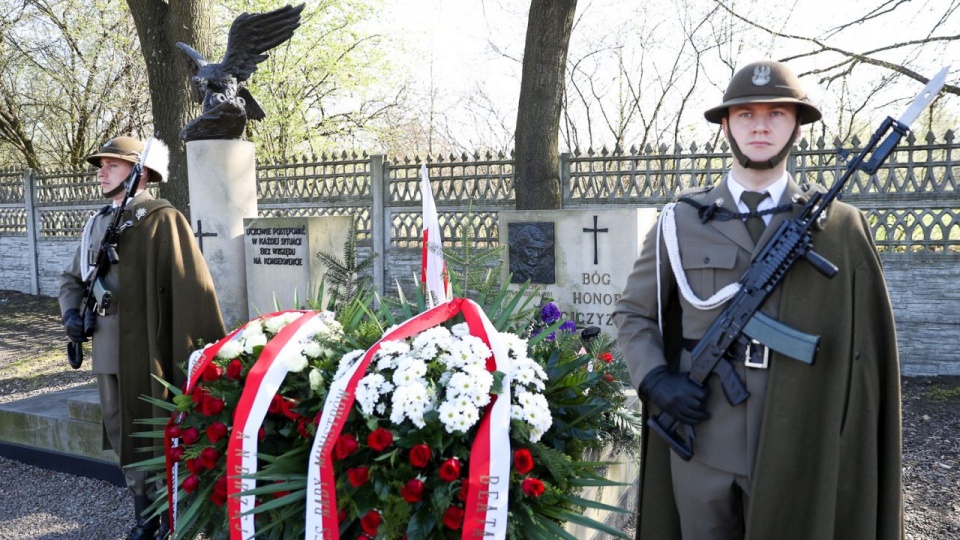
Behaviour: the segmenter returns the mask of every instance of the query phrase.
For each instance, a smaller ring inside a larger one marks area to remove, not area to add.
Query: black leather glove
[[[706,405],[709,389],[698,385],[691,381],[687,375],[674,373],[666,366],[659,366],[648,373],[639,386],[640,394],[648,399],[663,411],[682,423],[692,426],[711,418],[706,409]]]
[[[67,335],[71,341],[79,343],[86,342],[87,338],[85,334],[85,326],[83,318],[80,315],[80,310],[75,308],[71,308],[63,315],[63,322]]]

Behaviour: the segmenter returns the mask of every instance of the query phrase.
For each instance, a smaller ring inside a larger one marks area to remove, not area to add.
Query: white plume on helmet
[[[165,143],[153,135],[147,142],[145,146],[144,155],[142,166],[155,172],[160,178],[160,182],[167,182],[169,173],[169,149]]]

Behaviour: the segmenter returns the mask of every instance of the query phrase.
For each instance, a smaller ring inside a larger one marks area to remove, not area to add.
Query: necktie
[[[749,209],[752,215],[747,217],[745,224],[755,244],[758,242],[765,229],[766,225],[762,217],[755,214],[761,201],[768,197],[770,193],[764,192],[762,193],[758,192],[744,191],[741,195],[741,199]]]

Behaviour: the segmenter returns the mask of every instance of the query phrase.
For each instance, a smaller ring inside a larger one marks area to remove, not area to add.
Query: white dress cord
[[[657,267],[660,267],[660,234],[662,230],[668,255],[678,287],[684,298],[694,307],[701,310],[707,310],[712,309],[726,302],[740,290],[739,281],[729,284],[718,291],[712,296],[705,300],[700,299],[691,289],[682,266],[680,257],[676,227],[674,208],[677,203],[668,203],[662,210],[660,219],[661,223],[658,228]],[[659,316],[662,321],[662,310],[660,292],[660,275],[659,270],[657,274],[658,286],[658,306]]]

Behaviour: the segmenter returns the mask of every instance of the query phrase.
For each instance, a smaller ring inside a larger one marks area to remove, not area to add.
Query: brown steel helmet
[[[812,104],[799,79],[785,64],[773,61],[762,61],[747,65],[735,73],[723,97],[723,103],[706,111],[704,115],[709,122],[720,124],[730,106],[751,103],[794,103],[798,105],[798,119],[800,124],[808,124],[821,119],[821,113],[817,107]]]
[[[109,140],[105,143],[98,153],[93,154],[85,158],[88,162],[96,167],[100,168],[100,158],[107,157],[124,160],[134,164],[139,163],[144,147],[144,143],[137,139],[126,136],[120,136]]]
[[[135,164],[140,163],[146,144],[137,139],[127,136],[118,136],[106,142],[99,152],[91,155],[86,158],[89,163],[99,168],[101,164],[101,158],[106,157],[123,160]],[[154,139],[146,160],[143,164],[144,169],[149,171],[148,182],[166,182],[169,172],[169,151],[161,141]]]
[[[800,125],[814,122],[820,120],[822,116],[818,108],[811,103],[798,78],[785,64],[773,61],[762,61],[746,65],[735,73],[723,97],[723,103],[706,111],[703,116],[712,123],[722,124],[722,119],[728,116],[728,107],[753,103],[792,103],[797,105],[797,123],[793,138],[772,158],[759,162],[753,161],[743,154],[736,140],[727,132],[727,136],[733,155],[743,167],[755,169],[772,169],[784,160],[790,152]]]

